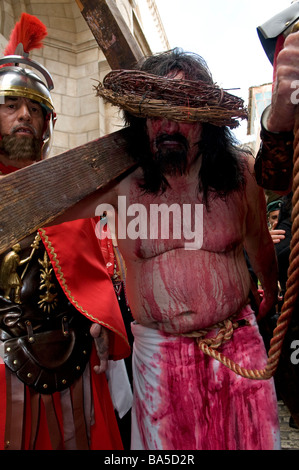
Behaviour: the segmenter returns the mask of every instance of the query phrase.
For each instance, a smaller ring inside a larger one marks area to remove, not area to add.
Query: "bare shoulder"
[[[255,160],[252,154],[243,152],[241,155],[241,158],[242,160],[245,164],[245,173],[246,177],[250,176],[254,176],[254,166]]]
[[[254,166],[255,162],[255,158],[250,154],[242,154],[245,162],[245,168],[244,172],[245,180],[245,186],[244,191],[246,200],[248,207],[252,209],[257,215],[257,211],[261,212],[260,211],[264,210],[265,202],[265,196],[263,188],[258,185],[256,180]]]
[[[132,191],[133,188],[139,188],[141,183],[143,179],[143,173],[140,167],[139,167],[130,173],[124,178],[119,182],[115,188],[115,193],[118,195],[129,195]]]

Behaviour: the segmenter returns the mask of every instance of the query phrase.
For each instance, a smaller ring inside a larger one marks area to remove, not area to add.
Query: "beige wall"
[[[110,70],[103,54],[100,50],[79,10],[75,0],[26,0],[22,1],[10,0],[0,0],[0,54],[2,55],[11,31],[23,11],[36,16],[47,26],[48,35],[44,42],[44,48],[32,52],[29,57],[36,60],[46,67],[52,76],[54,83],[54,88],[52,95],[58,119],[56,124],[51,155],[58,154],[69,149],[83,144],[120,128],[122,124],[117,109],[103,103],[101,99],[95,97],[94,85]],[[133,0],[116,0],[116,4],[133,33],[137,23],[139,28],[137,1]]]

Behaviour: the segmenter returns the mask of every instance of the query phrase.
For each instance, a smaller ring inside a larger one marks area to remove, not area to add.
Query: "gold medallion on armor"
[[[14,303],[21,304],[21,300],[20,295],[23,284],[23,280],[26,273],[30,268],[30,263],[33,257],[40,245],[41,238],[38,232],[30,246],[32,249],[29,256],[22,259],[21,256],[21,245],[18,243],[13,246],[10,252],[7,253],[3,259],[0,268],[0,288],[3,293],[3,298]],[[44,252],[43,259],[38,258],[38,262],[40,266],[40,280],[39,289],[41,293],[39,297],[38,307],[48,314],[57,306],[57,293],[54,292],[55,284],[53,281],[53,268],[50,262],[46,249]],[[25,268],[21,272],[21,266]]]

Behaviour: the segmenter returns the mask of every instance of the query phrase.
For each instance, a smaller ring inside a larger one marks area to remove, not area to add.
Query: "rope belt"
[[[236,314],[235,315],[208,328],[192,332],[187,334],[183,334],[182,336],[195,338],[197,344],[200,348],[202,343],[208,346],[213,349],[217,349],[223,344],[230,340],[232,337],[235,329],[245,326],[250,326],[250,322],[245,319],[238,320],[234,322],[232,321]],[[219,331],[215,337],[205,338],[208,333],[213,330],[219,328]]]
[[[249,320],[243,319],[232,321],[240,312],[245,307],[242,307],[239,311],[227,319],[217,323],[208,328],[199,330],[184,334],[181,334],[181,336],[194,338],[199,349],[205,354],[212,357],[237,374],[245,378],[261,380],[262,379],[268,379],[273,375],[268,373],[267,369],[260,370],[254,369],[247,369],[237,364],[218,351],[217,350],[220,346],[229,341],[232,337],[235,330],[241,327],[247,326],[251,326]],[[208,333],[216,329],[220,329],[215,337],[206,338]]]

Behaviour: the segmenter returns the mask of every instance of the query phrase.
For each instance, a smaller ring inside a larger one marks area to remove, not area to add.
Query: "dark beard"
[[[0,150],[2,150],[6,153],[8,160],[25,161],[39,161],[41,158],[41,141],[33,137],[20,136],[12,135],[4,135],[0,141]]]
[[[143,170],[144,180],[141,186],[146,192],[154,193],[163,192],[170,186],[166,176],[182,176],[186,171],[187,165],[188,143],[184,137],[179,134],[174,136],[164,135],[159,136],[156,142],[158,150],[154,155],[148,150],[139,158],[139,163]],[[160,145],[164,139],[171,140],[175,140],[181,144],[177,149],[169,148],[166,146]]]

